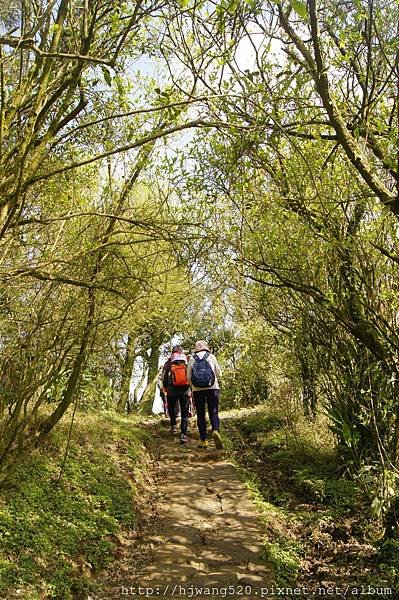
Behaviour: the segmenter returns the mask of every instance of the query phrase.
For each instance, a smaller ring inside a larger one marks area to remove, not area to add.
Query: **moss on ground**
[[[137,521],[134,500],[137,485],[145,475],[146,434],[138,426],[138,420],[109,413],[105,415],[77,415],[71,442],[61,479],[60,471],[66,445],[67,425],[59,427],[43,448],[34,452],[16,466],[6,486],[0,493],[0,598],[22,597],[26,600],[35,600],[45,597],[63,600],[75,600],[86,595],[93,586],[91,576],[106,567],[112,559],[115,548],[114,538],[121,530],[133,530]]]

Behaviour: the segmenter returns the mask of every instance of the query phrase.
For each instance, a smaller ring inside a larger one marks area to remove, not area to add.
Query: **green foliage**
[[[241,316],[237,310],[237,326],[235,330],[231,330],[230,336],[226,336],[219,357],[224,368],[223,381],[224,388],[225,406],[237,408],[250,406],[265,402],[269,399],[270,389],[270,356],[268,335],[264,330],[261,322],[255,318],[251,320],[241,319]]]
[[[300,569],[300,557],[302,550],[300,544],[296,544],[293,540],[280,537],[272,541],[264,541],[264,556],[265,560],[272,563],[275,572],[277,585],[283,586],[287,585],[291,585],[296,578]]]
[[[275,580],[278,585],[290,585],[295,581],[300,569],[303,546],[293,535],[281,535],[281,526],[288,517],[288,513],[285,509],[274,506],[264,498],[264,494],[261,490],[260,478],[252,474],[250,468],[241,469],[242,476],[250,492],[252,498],[260,513],[261,518],[264,523],[269,534],[263,543],[263,556],[265,561],[272,566]]]
[[[139,479],[143,449],[143,435],[130,421],[110,415],[102,418],[80,415],[79,423],[75,429],[61,481],[59,474],[65,440],[62,431],[52,438],[44,449],[36,452],[16,466],[0,499],[0,551],[1,565],[0,592],[3,597],[17,586],[31,593],[47,592],[48,597],[64,600],[73,599],[91,587],[90,580],[85,573],[89,571],[95,572],[109,564],[115,548],[113,537],[123,529],[132,529],[136,522],[133,500],[135,493],[134,477]]]
[[[304,19],[307,17],[306,3],[303,2],[299,0],[291,0],[291,5],[292,7],[299,16]]]
[[[397,562],[397,533],[393,534],[392,543],[384,542],[375,544],[375,553],[370,553],[370,539],[373,529],[370,502],[359,483],[341,477],[339,457],[333,446],[333,441],[329,435],[326,420],[306,421],[299,415],[295,424],[283,423],[267,405],[258,408],[236,413],[224,424],[234,449],[233,455],[240,467],[240,471],[262,516],[266,534],[265,545],[265,559],[275,571],[275,578],[279,585],[305,585],[309,580],[308,566],[309,561],[313,564],[323,564],[330,577],[341,576],[345,564],[345,576],[356,586],[360,583],[358,567],[363,568],[361,581],[375,583],[380,579],[379,586],[397,581],[399,572]],[[355,565],[343,555],[346,542],[351,549],[355,545],[359,550]],[[286,442],[277,447],[270,442],[278,435]],[[365,554],[359,553],[362,547]]]
[[[96,410],[100,412],[110,410],[115,406],[114,390],[110,383],[109,375],[97,364],[93,364],[87,369],[82,376],[80,384],[79,395],[79,405],[80,409],[90,411]]]
[[[266,412],[265,408],[257,411],[253,411],[247,416],[243,417],[240,423],[240,429],[249,436],[254,433],[261,433],[266,434],[275,430],[279,429],[285,425],[285,421],[283,415],[280,413]]]
[[[299,494],[308,500],[314,502],[319,502],[331,507],[332,509],[345,510],[351,509],[357,502],[360,498],[360,489],[353,481],[344,479],[338,479],[327,477],[325,473],[321,473],[317,467],[307,467],[294,471],[292,479],[293,483]]]
[[[393,586],[399,586],[399,539],[393,539],[391,538],[384,541],[381,545],[380,552],[381,550],[381,561],[379,566],[382,574],[391,581]],[[378,585],[378,579],[376,578],[370,580],[370,584]]]

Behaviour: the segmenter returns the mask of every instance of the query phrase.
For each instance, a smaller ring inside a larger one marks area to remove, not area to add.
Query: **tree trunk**
[[[129,406],[129,397],[130,385],[134,363],[135,357],[134,349],[133,345],[134,339],[131,335],[128,335],[125,358],[123,363],[121,381],[119,398],[117,404],[117,412],[124,413],[127,404]]]
[[[73,400],[75,392],[78,386],[81,374],[87,355],[87,350],[94,320],[95,306],[94,292],[89,289],[89,306],[85,329],[84,330],[79,351],[75,359],[74,364],[61,400],[57,407],[49,417],[41,424],[40,428],[39,443],[43,440],[63,416],[69,407]]]
[[[150,382],[157,377],[158,372],[159,368],[160,348],[162,341],[158,336],[153,336],[151,343],[151,352],[148,363],[148,382]]]
[[[160,348],[162,341],[159,336],[153,335],[151,341],[151,352],[148,361],[148,376],[147,385],[142,396],[140,403],[142,405],[145,412],[151,413],[152,405],[155,394],[159,366]]]
[[[140,381],[135,387],[133,393],[133,397],[132,402],[128,402],[128,406],[127,409],[129,414],[134,410],[136,410],[139,405],[138,392],[144,383],[145,380],[147,376],[147,369],[148,368],[144,367],[142,377]]]

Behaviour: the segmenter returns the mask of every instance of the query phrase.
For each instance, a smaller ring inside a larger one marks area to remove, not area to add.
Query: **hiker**
[[[193,417],[196,415],[196,411],[193,399],[193,393],[191,388],[190,386],[188,390],[189,398],[189,418]],[[187,359],[187,361],[188,363],[191,357],[191,354],[186,353]]]
[[[197,412],[197,422],[200,438],[200,446],[206,448],[207,444],[206,407],[207,407],[212,430],[212,438],[217,449],[221,449],[223,446],[219,433],[220,423],[218,412],[219,405],[220,389],[218,379],[221,375],[221,370],[216,358],[210,351],[206,341],[202,340],[196,342],[193,354],[190,358],[187,370],[187,376],[191,386],[193,393],[194,404]]]
[[[177,345],[172,348],[172,352],[165,364],[163,370],[163,384],[166,389],[171,430],[174,435],[178,432],[177,425],[176,409],[180,405],[181,422],[180,443],[184,444],[189,441],[187,435],[189,412],[189,383],[187,377],[187,357],[180,345]]]

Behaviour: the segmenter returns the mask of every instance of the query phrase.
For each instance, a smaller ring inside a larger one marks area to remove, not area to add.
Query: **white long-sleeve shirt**
[[[215,380],[213,385],[205,388],[198,388],[193,386],[191,378],[192,369],[195,360],[193,356],[190,357],[187,369],[187,377],[191,387],[193,391],[199,391],[209,389],[220,389],[219,381],[218,380],[222,374],[221,369],[219,365],[215,356],[210,353],[206,360],[211,366],[215,374]],[[195,353],[200,357],[198,358],[203,358],[207,351],[200,351]]]

